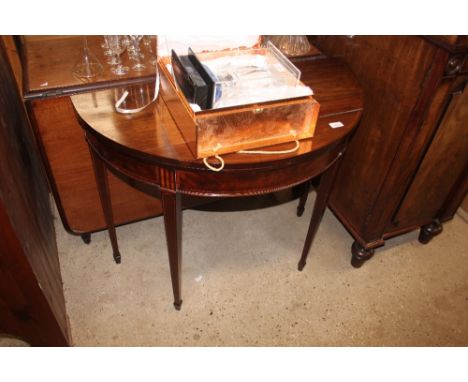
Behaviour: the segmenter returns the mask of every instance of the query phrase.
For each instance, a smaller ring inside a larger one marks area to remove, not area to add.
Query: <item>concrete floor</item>
[[[181,312],[175,311],[172,305],[172,293],[162,217],[117,228],[123,264],[117,266],[113,261],[107,232],[94,234],[90,245],[84,245],[80,238],[66,234],[58,220],[56,225],[58,246],[67,305],[74,345],[79,346],[409,346],[468,346],[468,223],[458,215],[444,226],[444,232],[425,247],[417,241],[418,231],[388,241],[360,270],[350,267],[350,249],[353,239],[328,209],[327,209],[303,273],[296,270],[311,213],[315,193],[311,192],[303,218],[295,217],[296,200],[261,209],[231,212],[188,210],[184,212],[183,231],[183,303]]]

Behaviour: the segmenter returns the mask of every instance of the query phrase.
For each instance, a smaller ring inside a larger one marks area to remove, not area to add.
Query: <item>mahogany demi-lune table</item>
[[[85,135],[91,154],[102,205],[113,250],[114,260],[120,264],[121,256],[118,247],[107,175],[108,170],[128,184],[161,200],[162,204],[175,307],[180,310],[181,304],[181,198],[183,194],[201,197],[234,197],[272,193],[301,184],[321,175],[314,207],[298,268],[303,269],[314,237],[327,204],[328,195],[343,153],[349,138],[359,121],[363,108],[362,91],[350,70],[340,60],[319,56],[295,61],[302,73],[302,81],[313,89],[315,98],[321,105],[314,138],[301,140],[298,150],[292,153],[273,155],[247,154],[224,154],[225,168],[219,172],[210,171],[201,160],[194,157],[179,130],[178,125],[184,123],[183,119],[171,114],[161,96],[150,106],[136,114],[120,114],[115,111],[114,91],[110,90],[76,95],[71,98]],[[287,150],[295,143],[282,143],[261,150]],[[333,128],[329,125],[334,122],[341,122],[342,127]],[[305,194],[300,203],[305,204]]]

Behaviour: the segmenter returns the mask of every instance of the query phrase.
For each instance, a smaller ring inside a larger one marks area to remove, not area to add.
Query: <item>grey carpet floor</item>
[[[303,272],[296,269],[310,218],[315,193],[311,192],[303,218],[295,217],[296,200],[269,207],[254,210],[226,212],[191,210],[184,211],[183,226],[182,311],[175,311],[172,305],[172,293],[162,217],[119,227],[117,231],[123,262],[117,266],[113,261],[107,232],[93,233],[91,245],[84,245],[80,238],[66,233],[57,219],[56,224],[57,238],[67,307],[74,345],[79,346],[453,346],[468,346],[468,223],[458,215],[444,226],[444,232],[426,246],[417,241],[418,232],[413,232],[388,241],[363,268],[355,269],[350,266],[350,249],[353,239],[328,209],[325,214]]]

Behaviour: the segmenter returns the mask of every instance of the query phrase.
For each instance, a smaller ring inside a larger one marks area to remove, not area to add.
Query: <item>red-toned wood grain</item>
[[[47,346],[63,346],[70,344],[71,340],[66,311],[52,215],[49,200],[49,194],[45,176],[25,111],[1,41],[0,42],[0,119],[0,330],[19,336],[32,345]]]

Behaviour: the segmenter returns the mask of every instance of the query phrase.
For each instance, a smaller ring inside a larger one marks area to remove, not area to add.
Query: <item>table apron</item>
[[[185,194],[204,196],[218,196],[229,197],[255,195],[265,194],[278,191],[289,188],[313,178],[321,174],[337,160],[341,151],[339,146],[334,149],[311,156],[311,159],[304,160],[280,167],[270,168],[261,168],[254,170],[246,171],[232,170],[226,169],[220,172],[216,172],[204,171],[203,173],[183,170],[177,171],[176,178],[176,186],[179,191]]]
[[[88,135],[88,141],[91,150],[95,151],[104,162],[109,170],[124,181],[143,192],[159,197],[161,190],[191,195],[214,197],[220,196],[229,197],[266,194],[286,189],[306,181],[319,175],[327,169],[339,156],[343,149],[343,144],[338,144],[304,157],[296,158],[290,162],[284,161],[280,166],[262,167],[254,169],[231,168],[227,167],[222,172],[214,172],[201,168],[169,168],[156,163],[146,162],[125,153],[107,147]]]

